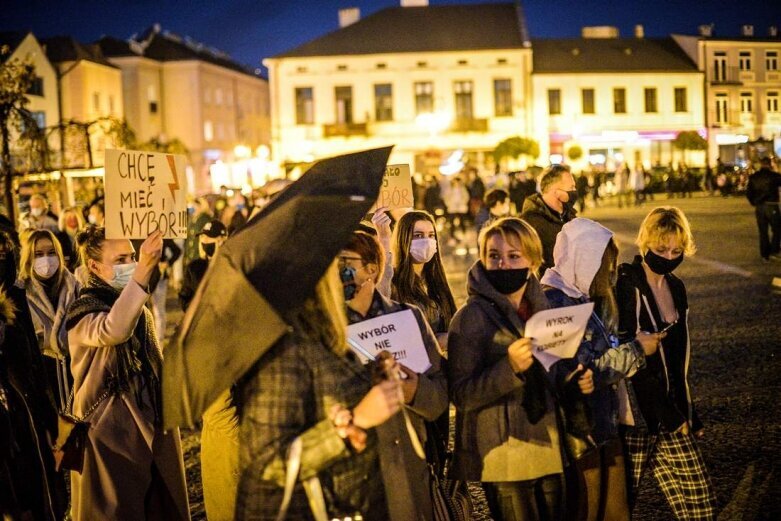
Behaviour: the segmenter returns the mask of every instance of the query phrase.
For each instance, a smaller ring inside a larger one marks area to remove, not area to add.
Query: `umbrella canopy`
[[[218,396],[249,369],[275,342],[289,330],[284,317],[313,293],[315,286],[378,196],[391,147],[323,160],[317,163],[297,181],[284,190],[256,216],[250,224],[232,237],[220,248],[186,313],[177,336],[167,349],[163,371],[163,418],[165,428],[192,425]]]

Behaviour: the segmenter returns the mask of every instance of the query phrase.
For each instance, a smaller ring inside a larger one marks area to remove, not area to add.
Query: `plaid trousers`
[[[691,434],[661,432],[657,434],[652,434],[629,427],[623,434],[630,487],[630,503],[634,502],[642,478],[646,470],[650,469],[676,518],[683,521],[703,520],[711,521],[716,519],[717,502],[712,485],[699,449]]]

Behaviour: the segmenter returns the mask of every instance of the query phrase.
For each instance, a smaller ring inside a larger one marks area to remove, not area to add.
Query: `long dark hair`
[[[614,290],[616,269],[619,251],[614,239],[611,238],[607,245],[603,254],[601,264],[592,281],[589,291],[589,296],[595,303],[597,313],[602,320],[608,332],[612,333],[616,331],[618,322],[618,308]]]
[[[435,222],[432,216],[427,211],[413,210],[403,215],[398,221],[395,228],[393,245],[394,272],[392,283],[398,302],[415,304],[432,300],[439,308],[445,327],[449,327],[450,322],[456,310],[456,305],[446,278],[440,255],[439,240]],[[413,260],[409,252],[416,222],[426,220],[432,224],[437,242],[437,251],[432,259],[424,265],[421,275],[427,291],[425,293],[422,285],[413,268]]]

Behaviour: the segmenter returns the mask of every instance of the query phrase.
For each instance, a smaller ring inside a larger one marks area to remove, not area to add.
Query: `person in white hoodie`
[[[559,400],[564,410],[566,432],[571,463],[568,469],[568,519],[587,520],[629,520],[629,515],[623,454],[618,429],[620,402],[627,399],[623,380],[645,367],[645,356],[655,353],[661,335],[640,333],[632,340],[620,345],[615,334],[618,320],[617,306],[613,288],[617,271],[618,250],[611,231],[590,219],[577,218],[563,225],[557,238],[553,253],[555,265],[546,271],[541,281],[551,307],[562,307],[594,302],[595,306],[582,341],[574,358],[560,361],[552,367],[550,375],[555,384]],[[593,370],[594,392],[588,395],[578,394],[572,373],[585,370]]]

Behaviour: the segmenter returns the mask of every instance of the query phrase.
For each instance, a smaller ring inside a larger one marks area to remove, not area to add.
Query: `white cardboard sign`
[[[536,313],[527,321],[524,331],[524,337],[533,339],[533,356],[539,360],[548,371],[555,362],[560,360],[574,357],[583,337],[590,316],[594,307],[593,302],[583,304],[540,311]]]
[[[423,373],[431,366],[418,324],[412,311],[408,309],[359,322],[348,326],[348,338],[357,343],[366,351],[375,356],[383,350],[389,351],[397,361],[417,373]],[[367,363],[368,359],[356,349],[355,352],[363,363]]]
[[[110,149],[105,151],[105,216],[106,238],[111,239],[144,239],[153,232],[160,229],[164,237],[169,239],[186,238],[188,220],[185,193],[185,172],[186,160],[184,156],[164,153]]]
[[[374,211],[377,207],[386,207],[390,209],[403,208],[410,208],[414,207],[414,200],[413,187],[410,167],[406,164],[398,164],[396,165],[388,165],[386,168],[380,193],[377,201],[370,211]]]

